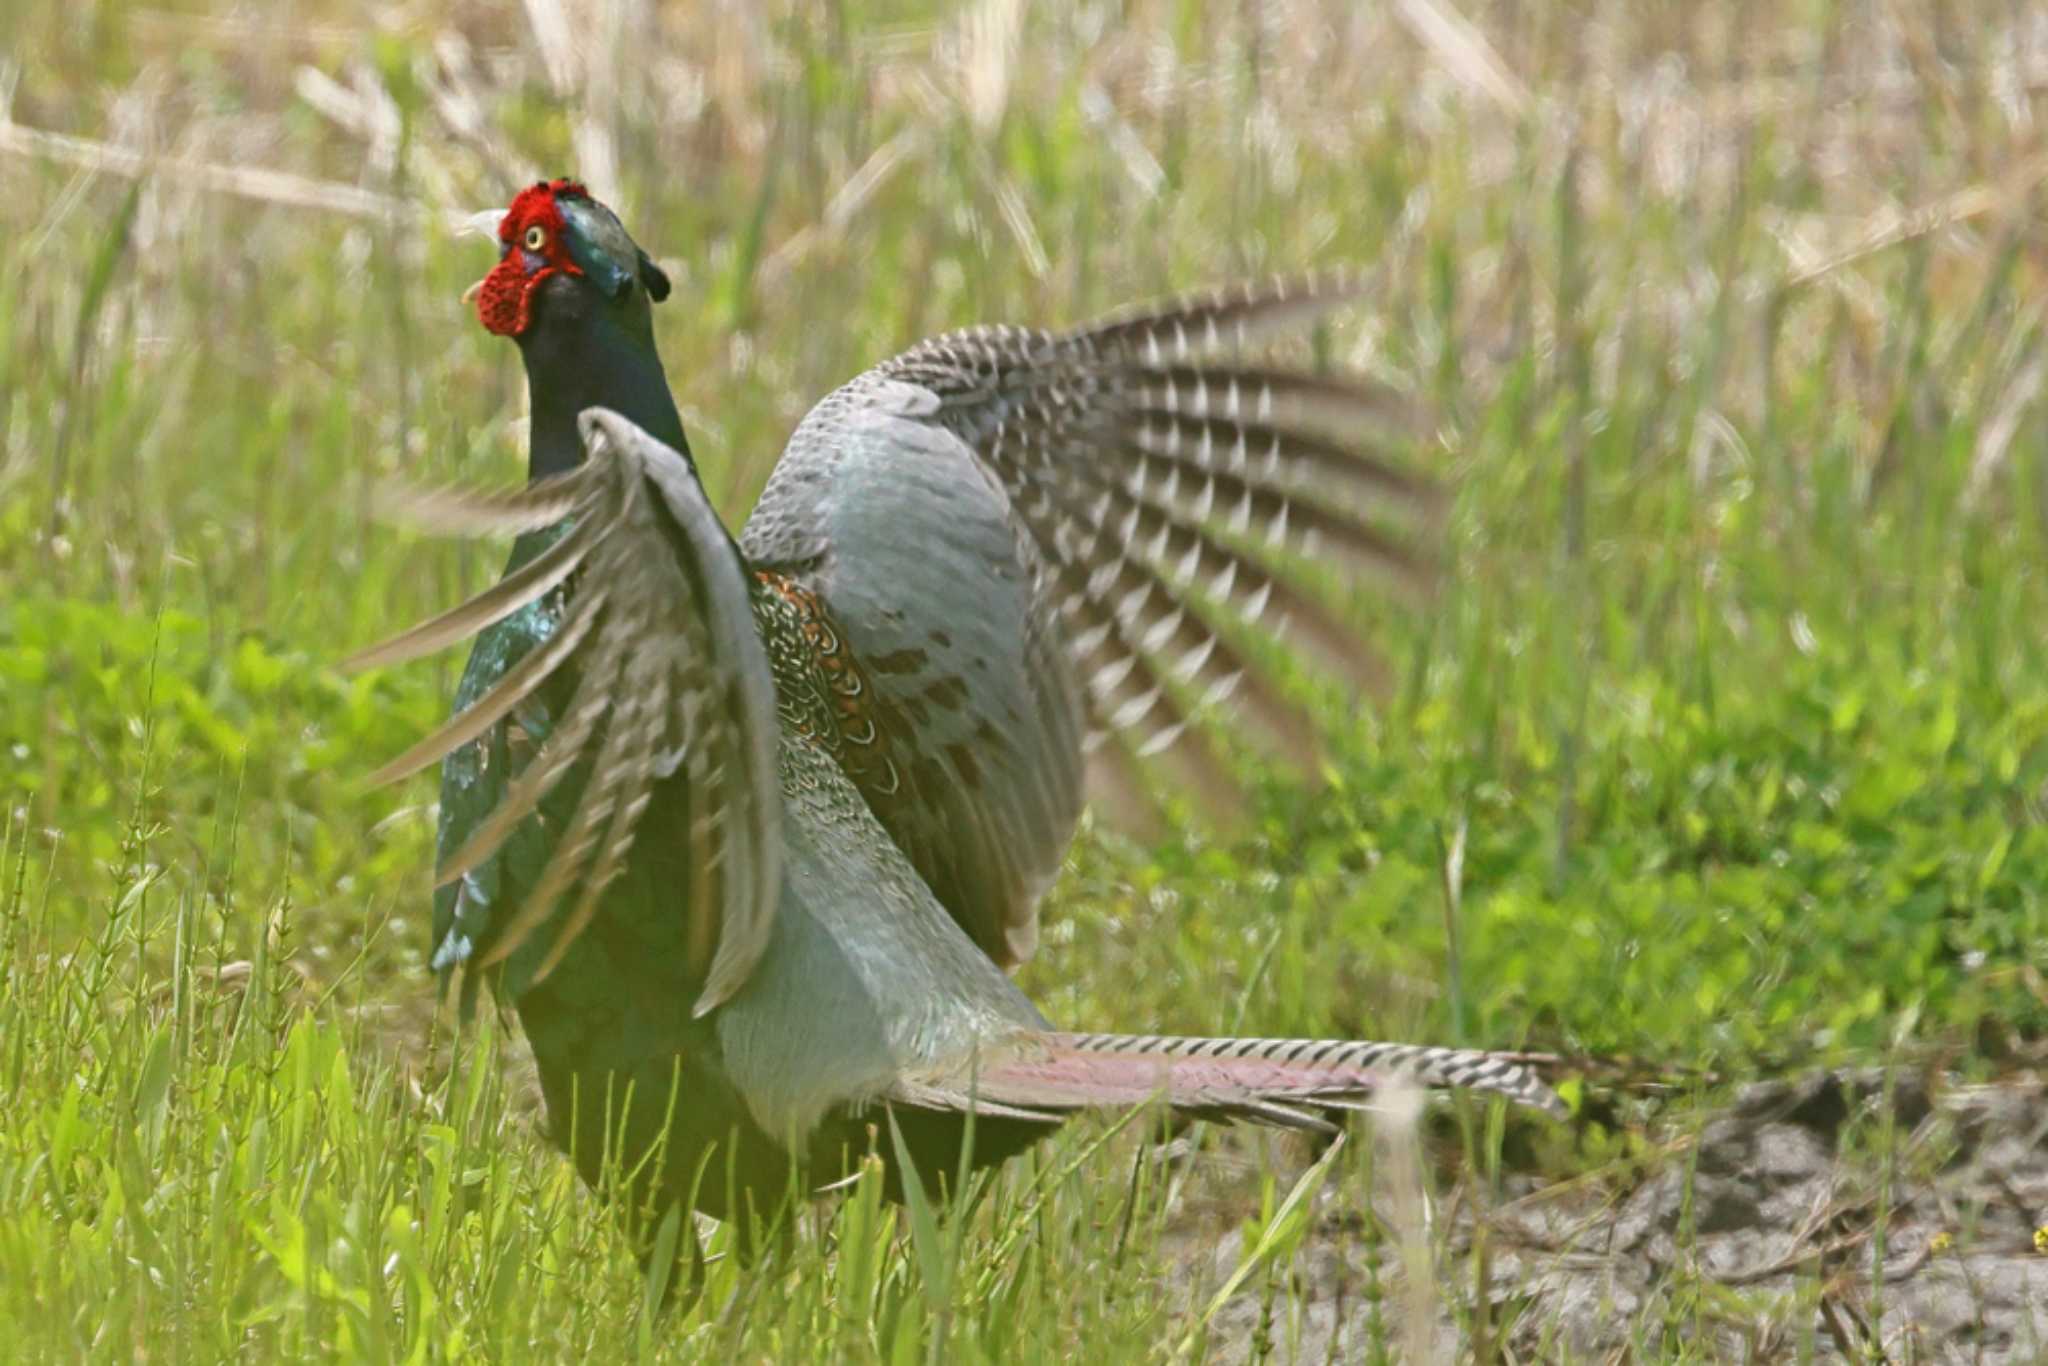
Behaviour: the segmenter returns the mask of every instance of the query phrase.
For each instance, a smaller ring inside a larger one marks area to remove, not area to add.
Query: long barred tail
[[[1136,1061],[1168,1059],[1169,1097],[1177,1104],[1199,1104],[1212,1092],[1222,1104],[1231,1090],[1252,1090],[1267,1099],[1306,1099],[1371,1093],[1397,1077],[1424,1088],[1458,1088],[1502,1095],[1514,1102],[1561,1116],[1567,1111],[1559,1097],[1527,1065],[1548,1056],[1371,1041],[1137,1036],[1108,1034],[1053,1035],[1054,1043],[1097,1058]]]
[[[1125,1107],[1162,1098],[1177,1109],[1247,1119],[1287,1127],[1325,1127],[1312,1110],[1354,1108],[1394,1085],[1463,1089],[1493,1094],[1561,1118],[1568,1110],[1555,1092],[1537,1076],[1530,1064],[1555,1061],[1551,1056],[1368,1041],[1175,1037],[1104,1034],[1049,1033],[1033,1036],[995,1057],[982,1057],[968,1084],[919,1088],[918,1095],[901,1097],[926,1106],[941,1098],[952,1108],[1050,1116],[1079,1109]]]

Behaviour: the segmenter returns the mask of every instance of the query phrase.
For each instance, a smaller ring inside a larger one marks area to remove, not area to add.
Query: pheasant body
[[[958,1056],[980,1040],[1049,1028],[1041,1015],[929,896],[842,767],[845,693],[815,606],[769,573],[751,581],[750,603],[774,677],[781,731],[777,767],[787,843],[775,935],[749,984],[710,1018],[692,1018],[693,986],[701,975],[676,932],[669,899],[688,876],[673,855],[684,843],[657,823],[688,811],[688,791],[673,778],[654,789],[636,851],[589,925],[543,982],[530,983],[544,945],[533,941],[509,956],[503,989],[515,1002],[535,1059],[556,1138],[595,1184],[605,1156],[646,1154],[666,1127],[669,1151],[717,1160],[697,1188],[696,1206],[714,1215],[774,1209],[789,1187],[791,1152],[832,1178],[870,1147],[864,1103],[881,1096],[902,1073]],[[487,944],[508,888],[536,884],[582,799],[589,772],[572,770],[485,864],[439,892],[439,944],[460,937]],[[467,839],[557,725],[570,687],[566,678],[536,695],[507,723],[450,756],[444,770],[441,846],[450,852]],[[481,633],[457,699],[466,705],[560,628],[562,599],[551,595]],[[956,1159],[964,1117],[945,1113],[905,1127],[916,1157],[943,1171]],[[1043,1133],[1045,1124],[981,1117],[974,1146],[982,1162],[999,1161]],[[697,1167],[681,1162],[660,1172],[654,1205],[689,1199]],[[547,538],[522,541],[512,565],[528,562]]]
[[[831,1183],[868,1149],[885,1107],[920,1167],[952,1172],[971,1121],[976,1165],[1003,1160],[1076,1111],[1160,1097],[1191,1112],[1311,1128],[1402,1074],[1424,1085],[1472,1086],[1553,1111],[1559,1102],[1515,1057],[1408,1045],[1068,1034],[1055,1031],[1004,972],[1033,950],[1038,903],[1072,835],[1085,793],[1140,794],[1149,762],[1171,764],[1191,795],[1228,800],[1233,780],[1203,738],[1207,709],[1227,702],[1273,750],[1312,756],[1307,724],[1232,639],[1252,627],[1315,650],[1354,680],[1374,672],[1358,634],[1282,571],[1284,555],[1309,553],[1346,582],[1363,566],[1414,577],[1427,559],[1324,495],[1340,486],[1427,508],[1429,489],[1343,437],[1378,401],[1357,385],[1203,356],[1348,297],[1350,286],[1280,286],[1200,296],[1062,334],[984,328],[934,339],[841,387],[802,422],[738,542],[706,501],[654,348],[648,305],[668,284],[606,210],[562,181],[524,191],[500,226],[503,255],[478,307],[488,326],[518,338],[534,401],[529,486],[511,494],[418,494],[411,515],[455,532],[517,534],[504,577],[486,592],[359,658],[404,659],[476,635],[452,720],[385,768],[387,778],[443,764],[433,967],[515,1006],[534,1052],[554,1134],[594,1185],[616,1158],[632,1209],[774,1215],[789,1192]]]

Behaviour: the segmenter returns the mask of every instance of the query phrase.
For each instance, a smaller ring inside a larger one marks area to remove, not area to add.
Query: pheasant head
[[[498,223],[500,261],[475,288],[479,318],[488,331],[518,339],[533,325],[537,301],[547,281],[559,276],[573,288],[590,289],[609,302],[623,302],[638,283],[654,303],[666,299],[670,287],[667,277],[636,245],[610,209],[592,198],[581,183],[562,178],[535,184],[519,192]]]
[[[633,240],[614,213],[575,181],[561,177],[522,189],[497,222],[500,260],[471,291],[481,323],[488,331],[517,341],[525,361],[533,416],[530,473],[535,477],[559,472],[581,461],[582,445],[575,419],[588,406],[613,408],[677,450],[688,451],[655,347],[650,308],[670,295],[669,278]]]

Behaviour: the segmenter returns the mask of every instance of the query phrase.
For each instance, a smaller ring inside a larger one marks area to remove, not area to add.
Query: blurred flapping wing
[[[550,635],[521,658],[469,707],[379,771],[376,781],[392,781],[434,764],[498,724],[551,679],[564,680],[568,698],[548,735],[494,809],[440,865],[438,883],[451,883],[490,858],[572,768],[587,764],[588,778],[535,886],[477,959],[478,967],[501,962],[531,938],[573,892],[532,981],[545,978],[597,911],[604,892],[624,868],[640,818],[659,784],[681,776],[690,795],[688,885],[677,889],[689,958],[702,969],[698,1014],[726,1000],[746,978],[765,947],[779,891],[781,810],[776,765],[777,725],[772,677],[754,622],[744,564],[685,458],[613,412],[592,408],[580,419],[587,459],[576,469],[515,492],[409,491],[394,510],[409,522],[464,535],[519,533],[568,521],[560,539],[477,597],[352,659],[357,668],[408,660],[469,637],[560,588],[565,602]]]

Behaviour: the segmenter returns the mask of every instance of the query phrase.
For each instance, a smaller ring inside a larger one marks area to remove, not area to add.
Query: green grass
[[[337,659],[485,581],[495,560],[393,535],[366,515],[377,477],[511,479],[520,466],[518,365],[455,302],[489,254],[430,215],[505,202],[517,158],[554,171],[609,129],[625,218],[676,281],[660,336],[713,497],[736,525],[799,414],[833,385],[916,337],[964,321],[1058,322],[1222,276],[1356,261],[1383,273],[1371,303],[1318,338],[1332,357],[1429,394],[1446,417],[1442,469],[1459,484],[1446,588],[1432,604],[1372,604],[1400,681],[1379,710],[1317,692],[1332,737],[1326,788],[1260,772],[1249,827],[1142,846],[1092,832],[1078,844],[1026,988],[1072,1026],[1406,1037],[1618,1054],[1742,1078],[1814,1063],[1935,1058],[1976,1077],[2039,1061],[2048,1025],[2048,685],[2040,241],[2027,141],[1999,92],[2008,21],[1965,7],[1921,30],[1875,24],[1866,5],[1463,7],[1536,103],[1518,120],[1377,7],[1057,4],[1032,9],[1013,58],[918,4],[672,16],[592,44],[618,61],[562,100],[521,18],[444,6],[468,44],[490,145],[456,137],[434,108],[444,21],[413,5],[380,30],[341,5],[299,5],[289,31],[115,2],[0,14],[0,90],[18,123],[211,163],[273,166],[424,203],[427,221],[366,221],[223,194],[174,167],[139,181],[13,154],[0,210],[0,1075],[0,1337],[44,1358],[746,1356],[916,1359],[1288,1353],[1305,1328],[1294,1253],[1309,1229],[1351,1228],[1381,1272],[1347,1306],[1351,1351],[1402,1352],[1401,1234],[1372,1205],[1374,1145],[1363,1130],[1323,1170],[1255,1135],[1193,1131],[1194,1156],[1161,1156],[1145,1129],[1083,1125],[966,1208],[879,1208],[872,1183],[811,1213],[792,1258],[756,1275],[719,1260],[695,1310],[656,1324],[623,1242],[544,1140],[515,1042],[449,1039],[425,967],[431,785],[367,792],[360,777],[443,714],[455,663],[344,679]],[[1649,1152],[1638,1103],[1592,1084],[1585,1129],[1434,1130],[1428,1179],[1489,1189],[1459,1155],[1599,1179]],[[1905,208],[1981,185],[1992,208],[1802,278]],[[387,129],[369,144],[294,93],[301,66],[360,91]],[[1242,1259],[1253,1330],[1207,1337],[1210,1304]],[[1471,1346],[1470,1267],[1437,1249],[1436,1290]],[[1463,829],[1455,992],[1446,969],[1445,853]]]

